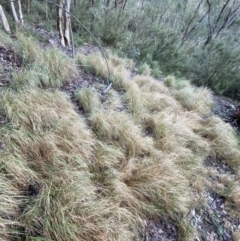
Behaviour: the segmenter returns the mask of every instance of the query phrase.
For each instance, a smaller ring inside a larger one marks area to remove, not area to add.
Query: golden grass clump
[[[84,65],[84,70],[92,73],[103,78],[104,79],[108,79],[108,70],[105,59],[101,56],[101,54],[97,52],[98,53],[93,53],[88,55],[85,59],[84,59],[83,55],[81,58],[81,56],[77,58],[78,63],[80,63]],[[124,64],[117,62],[115,58],[113,62],[112,63],[111,58],[109,59],[108,60],[108,64],[111,76],[111,83],[112,81],[114,87],[119,90],[125,90],[128,88],[129,84],[129,80],[130,72],[129,72]]]
[[[132,158],[128,160],[127,164],[122,167],[117,175],[119,180],[114,181],[115,191],[124,204],[130,207],[130,210],[133,210],[141,215],[157,215],[155,216],[166,214],[172,216],[177,213],[186,213],[190,202],[188,182],[182,175],[175,166],[173,161],[169,157],[162,155],[159,155],[148,158],[139,159]]]
[[[85,113],[89,113],[93,112],[97,110],[101,107],[101,101],[99,96],[98,93],[91,88],[89,87],[85,87],[76,91],[75,95],[78,99],[79,101],[79,105],[84,109]]]
[[[84,63],[86,59],[86,55],[83,54],[78,52],[75,57],[76,61],[77,64],[80,65],[84,65]]]
[[[18,149],[25,154],[35,156],[37,159],[39,154],[47,159],[46,155],[50,155],[51,161],[55,155],[56,159],[57,160],[61,161],[64,155],[72,154],[77,153],[88,159],[91,156],[92,148],[94,142],[90,131],[88,131],[85,123],[81,117],[75,112],[72,105],[63,93],[59,92],[54,92],[35,90],[15,93],[8,92],[2,96],[2,103],[7,117],[15,128],[19,128],[19,131],[12,136],[7,136],[11,139],[15,139],[14,143],[19,145]],[[61,139],[57,137],[61,135]]]
[[[212,156],[224,161],[228,164],[234,169],[235,169],[236,171],[239,166],[240,156],[239,144],[234,131],[232,127],[227,123],[226,123],[219,118],[213,116],[208,119],[202,128],[200,132],[201,135],[208,141],[210,146],[211,146],[211,154]]]
[[[10,186],[0,180],[0,190],[4,189],[4,193],[9,197],[1,196],[0,201],[5,212],[0,214],[3,219],[5,214],[12,218],[5,221],[1,219],[1,225],[5,227],[6,236],[8,232],[16,238],[23,237],[27,239],[38,238],[52,240],[91,240],[95,241],[116,240],[132,240],[137,234],[133,227],[136,227],[136,221],[131,212],[107,198],[102,199],[92,181],[92,175],[89,170],[95,165],[93,161],[94,151],[93,147],[95,143],[90,132],[82,119],[74,110],[68,99],[63,93],[38,90],[19,92],[7,92],[3,95],[0,103],[1,107],[11,124],[11,128],[0,129],[0,133],[7,148],[1,157],[1,168],[9,180]],[[109,164],[110,160],[108,156],[115,149],[104,145],[100,156]],[[16,197],[19,202],[15,203],[14,195],[22,194]],[[14,224],[13,231],[9,228]],[[19,232],[24,229],[24,233]]]
[[[209,115],[211,111],[213,104],[212,95],[211,93],[208,89],[204,88],[195,88],[191,86],[173,92],[174,97],[186,108],[191,111],[191,110],[195,110],[199,112],[202,115]]]
[[[127,58],[123,58],[125,59],[119,57],[111,52],[112,51],[108,49],[107,52],[107,57],[113,66],[117,67],[121,66],[122,67],[130,70],[134,67],[134,63],[132,59]]]
[[[12,240],[12,239],[14,235],[15,228],[20,225],[18,221],[16,221],[18,216],[18,210],[21,203],[20,198],[21,196],[19,190],[10,183],[1,171],[0,178],[0,194],[1,192],[0,199],[0,233],[1,237],[0,240],[7,241]],[[0,157],[1,159],[1,154]]]
[[[49,78],[45,72],[37,72],[37,70],[33,70],[23,69],[21,70],[13,73],[11,82],[10,84],[11,88],[17,90],[22,88],[23,87],[35,88],[35,87],[43,85],[47,85],[49,80]]]
[[[140,89],[139,88],[135,83],[131,82],[128,89],[127,90],[124,95],[124,98],[128,104],[128,108],[129,108],[131,114],[135,117],[141,118],[141,116],[143,116],[145,111],[144,106],[143,100]]]
[[[105,60],[101,55],[98,51],[97,53],[93,53],[88,55],[84,60],[83,58],[82,63],[87,66],[84,69],[98,76],[100,76],[105,79],[109,78],[108,77],[108,69]]]
[[[111,112],[103,111],[99,111],[99,112],[91,116],[91,123],[92,129],[100,140],[105,141],[110,144],[112,144],[124,150],[127,155],[133,156],[138,155],[149,152],[152,146],[151,138],[144,137],[139,128],[132,121],[130,116],[124,113]]]
[[[107,168],[117,168],[123,164],[124,163],[126,163],[126,158],[121,148],[117,148],[116,146],[109,144],[105,143],[107,142],[97,141],[96,143],[95,150],[96,148],[95,163],[94,168],[95,172],[98,168],[98,172],[102,172],[101,171],[106,169]]]
[[[0,233],[2,240],[47,240],[72,241],[81,240],[102,241],[139,240],[141,235],[138,229],[144,230],[143,220],[160,217],[166,219],[170,217],[178,223],[179,237],[189,241],[194,235],[194,230],[190,228],[189,212],[192,206],[197,207],[210,184],[206,177],[212,178],[218,175],[217,171],[213,172],[204,167],[203,160],[210,156],[219,158],[238,172],[240,152],[238,148],[238,143],[232,128],[216,117],[209,117],[211,105],[211,94],[207,89],[195,88],[187,81],[178,80],[171,76],[165,79],[165,85],[149,76],[139,75],[130,80],[131,61],[114,56],[110,51],[107,53],[113,86],[105,95],[100,96],[97,91],[90,87],[79,88],[75,94],[86,115],[79,114],[65,94],[59,91],[45,90],[36,87],[58,87],[70,81],[77,73],[76,65],[62,53],[55,49],[48,49],[33,57],[32,62],[18,73],[14,74],[12,84],[16,84],[17,92],[11,88],[2,90],[0,97],[0,117],[8,122],[0,130],[0,163],[1,167],[0,184]],[[82,65],[88,71],[103,78],[108,78],[108,72],[105,60],[98,52],[87,56],[77,55],[76,62]],[[240,207],[238,181],[222,174],[212,186],[216,192],[219,191],[238,207]],[[35,53],[30,43],[21,43],[22,49],[26,48],[26,53]],[[94,85],[99,91],[104,87]],[[31,87],[18,90],[20,86]]]
[[[164,82],[166,86],[170,87],[171,93],[176,99],[178,101],[182,104],[182,106],[186,108],[190,111],[194,110],[199,112],[201,115],[205,116],[209,115],[213,106],[213,102],[212,95],[211,91],[205,88],[197,88],[190,84],[190,82],[186,80],[177,79],[173,76],[169,76],[165,78]]]
[[[59,87],[69,82],[72,78],[76,77],[78,73],[76,65],[66,54],[55,48],[51,49],[42,50],[37,43],[31,38],[27,38],[22,34],[18,34],[18,42],[17,51],[23,59],[27,64],[24,69],[19,72],[14,73],[13,78],[11,82],[11,87],[15,89],[22,87]]]
[[[169,89],[165,86],[164,85],[164,84],[150,76],[136,75],[138,76],[134,77],[133,81],[136,82],[139,86],[142,92],[155,92],[167,94],[169,93]]]
[[[146,109],[147,110],[151,113],[152,112],[160,112],[165,110],[171,108],[173,111],[178,112],[182,110],[182,106],[171,96],[157,92],[142,92],[141,97],[143,103],[144,101],[144,105]]]
[[[190,82],[189,80],[181,79],[177,79],[173,76],[167,76],[164,80],[164,84],[171,89],[176,90],[180,90],[186,88],[193,87]]]
[[[131,84],[130,79],[129,81],[130,74],[126,69],[120,66],[121,67],[116,68],[112,68],[111,70],[112,78],[113,87],[116,89],[121,91],[122,90],[126,91],[129,87]]]
[[[22,57],[25,64],[31,64],[35,62],[37,60],[42,58],[43,51],[42,50],[39,46],[39,44],[31,37],[27,37],[22,33],[17,33],[17,39],[18,39],[16,47],[16,52]]]
[[[121,97],[119,93],[112,88],[108,91],[107,95],[107,99],[103,104],[103,105],[105,109],[109,109],[115,111],[120,111],[124,110],[125,106]]]
[[[116,240],[130,240],[134,237],[133,224],[134,224],[133,215],[125,209],[108,200],[96,195],[96,189],[92,184],[90,177],[87,173],[69,169],[64,168],[56,173],[51,173],[53,178],[49,178],[44,185],[40,188],[38,196],[32,204],[26,207],[25,214],[21,217],[20,221],[25,224],[26,232],[34,235],[38,234],[38,236],[53,240],[91,240],[95,241]],[[32,219],[35,215],[39,219]]]
[[[207,141],[206,141],[194,132],[194,128],[199,129],[199,125],[198,121],[188,120],[188,118],[183,115],[179,116],[171,112],[171,109],[167,110],[167,108],[165,111],[151,115],[145,120],[144,127],[147,132],[153,135],[155,139],[155,146],[160,149],[164,151],[171,152],[177,154],[177,156],[184,158],[188,160],[196,156],[195,158],[200,156],[202,157],[206,156],[209,152],[209,145]]]
[[[79,115],[74,111],[73,106],[66,95],[62,92],[58,91],[53,92],[36,89],[32,89],[19,92],[5,91],[1,97],[1,106],[4,110],[7,116],[11,121],[12,125],[24,127],[24,128],[33,130],[34,132],[39,131],[47,130],[51,130],[51,128],[55,127],[57,122],[61,121],[70,116],[74,116],[75,118],[80,119]]]
[[[164,84],[168,87],[170,87],[170,88],[175,86],[176,84],[176,80],[175,76],[169,75],[171,76],[167,76],[164,80]]]
[[[224,193],[229,200],[230,198],[231,204],[232,206],[233,204],[238,212],[240,209],[240,189],[239,182],[232,182],[230,186],[228,188],[228,194]],[[230,188],[230,192],[229,190]]]
[[[40,62],[40,67],[45,68],[45,71],[48,73],[49,77],[49,84],[48,86],[54,87],[58,87],[63,85],[67,83],[78,74],[77,68],[73,60],[72,60],[64,53],[58,49],[56,48],[52,48],[54,49],[48,49],[43,52],[43,57],[42,62],[38,61]]]
[[[4,138],[5,143],[9,145],[7,151],[2,153],[5,155],[1,157],[1,161],[0,163],[6,175],[6,177],[10,178],[11,181],[13,186],[18,190],[19,194],[22,194],[22,190],[27,188],[28,184],[38,183],[40,182],[40,178],[38,175],[37,170],[32,169],[29,165],[28,160],[27,160],[20,154],[21,150],[18,149],[19,145],[19,143],[15,143],[13,142],[17,139],[15,138],[11,138],[14,134],[7,132],[6,133],[11,137],[9,138]],[[20,136],[22,134],[16,133],[16,135]],[[24,136],[22,135],[22,137],[26,137]]]
[[[171,96],[169,95],[169,91],[167,87],[165,86],[160,82],[149,76],[145,76],[139,75],[134,78],[133,83],[137,83],[140,89],[139,99],[143,104],[147,112],[158,112],[162,111],[167,108],[171,108],[178,112],[178,111],[182,109],[180,104]]]
[[[101,146],[97,156],[97,163],[93,167],[93,173],[95,182],[98,183],[99,190],[105,197],[109,196],[122,207],[124,207],[130,211],[134,216],[142,218],[143,217],[167,215],[173,217],[177,213],[186,213],[190,203],[189,186],[188,182],[175,166],[172,160],[165,155],[152,155],[147,158],[125,158],[120,149],[101,143]],[[106,152],[106,148],[112,152]]]

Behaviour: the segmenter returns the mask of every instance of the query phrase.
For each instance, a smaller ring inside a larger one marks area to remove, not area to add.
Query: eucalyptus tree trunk
[[[13,0],[11,0],[10,3],[12,12],[15,22],[19,23],[19,21],[15,8]]]
[[[19,16],[19,20],[22,25],[23,25],[24,21],[23,23],[23,16],[22,11],[21,2],[22,1],[18,0],[18,4]]]
[[[57,13],[57,26],[59,33],[60,41],[63,46],[65,46],[65,43],[63,31],[63,19],[64,21],[63,14],[63,10],[64,0],[58,0],[58,4],[59,6],[57,10],[58,10]]]
[[[70,13],[69,15],[71,0],[58,0],[58,8],[57,23],[60,39],[61,44],[64,46],[69,46],[71,45],[70,34],[70,30],[71,26],[70,21]]]
[[[27,13],[29,14],[31,10],[31,0],[27,0]]]
[[[48,19],[48,3],[49,2],[45,1],[45,19]]]
[[[18,6],[19,18],[16,12],[15,6],[14,4],[14,0],[11,0],[10,3],[13,16],[16,23],[19,23],[23,25],[23,16],[22,12],[21,1],[19,0],[17,0]]]
[[[11,32],[9,26],[7,19],[3,10],[2,6],[0,4],[0,17],[3,24],[4,30],[8,33],[10,33]]]
[[[65,11],[64,18],[64,33],[65,45],[69,46],[71,45],[70,34],[70,25],[71,27],[70,20],[71,22],[70,16],[68,12],[70,11],[70,6],[71,0],[66,0],[65,7],[66,13]]]

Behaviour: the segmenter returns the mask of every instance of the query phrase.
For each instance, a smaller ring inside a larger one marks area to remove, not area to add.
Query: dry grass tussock
[[[95,181],[103,183],[102,190],[107,196],[110,192],[116,195],[115,199],[121,199],[125,205],[137,215],[163,213],[171,215],[175,212],[186,210],[190,202],[196,203],[197,197],[201,198],[210,185],[206,178],[208,174],[203,164],[203,160],[209,156],[221,158],[231,166],[235,166],[236,174],[239,163],[239,154],[238,143],[232,128],[216,118],[209,115],[213,104],[211,93],[208,89],[194,87],[189,81],[176,79],[172,76],[167,77],[163,83],[147,75],[137,75],[130,81],[130,74],[121,61],[110,62],[111,69],[113,74],[113,90],[107,95],[107,99],[100,110],[90,114],[91,127],[102,144],[97,149],[98,163],[92,172],[99,174],[94,177]],[[171,196],[171,186],[176,179],[170,179],[162,173],[162,169],[157,165],[165,165],[165,159],[170,170],[178,170],[181,175],[166,172],[170,176],[172,175],[183,181],[178,189],[181,194],[181,187],[187,192],[183,194],[183,200],[178,196]],[[94,73],[106,79],[106,68],[104,73],[97,63],[103,58],[98,54],[98,61],[92,56],[85,62],[93,69]],[[166,199],[162,199],[163,196],[156,194],[154,190],[164,190],[165,183],[167,192]],[[188,226],[189,220],[182,220],[182,230]],[[153,158],[153,153],[160,153],[166,157]],[[182,234],[191,240],[194,230],[189,233]],[[121,76],[124,81],[114,82],[117,76]],[[186,199],[185,194],[193,193],[190,199]],[[117,94],[116,90],[124,90],[121,95]],[[151,140],[151,144],[146,144],[146,139]],[[104,152],[111,149],[112,154]],[[157,206],[154,200],[159,201]],[[158,159],[159,163],[154,161]]]
[[[210,94],[207,90],[202,90],[191,86],[188,81],[178,82],[173,77],[165,79],[165,85],[149,76],[140,75],[129,81],[131,64],[107,52],[112,75],[113,87],[101,99],[97,90],[87,86],[77,90],[75,94],[85,114],[78,114],[66,95],[59,91],[42,90],[36,87],[57,87],[70,80],[76,69],[57,49],[42,51],[29,70],[27,65],[15,81],[20,86],[32,86],[15,91],[11,88],[3,91],[0,97],[0,113],[8,122],[0,131],[0,139],[6,148],[0,151],[1,174],[0,179],[0,232],[4,240],[66,240],[101,241],[138,240],[138,230],[143,224],[143,218],[156,217],[171,218],[179,224],[179,235],[193,241],[194,230],[188,232],[186,227],[191,223],[186,217],[197,198],[194,194],[198,191],[200,197],[209,186],[202,181],[205,176],[203,160],[210,155],[222,159],[236,170],[239,165],[239,154],[238,143],[231,127],[215,117],[209,117],[210,100],[203,100],[203,96]],[[100,54],[96,53],[88,56],[78,55],[77,62],[85,66],[85,70],[89,71],[106,79],[108,75],[105,62]],[[238,206],[240,193],[237,180],[232,189],[226,196]],[[26,47],[30,52],[34,53],[34,48]]]
[[[84,87],[76,92],[75,95],[78,99],[79,101],[79,105],[84,109],[85,113],[90,113],[95,111],[99,109],[101,105],[100,97],[99,96],[97,92],[93,89],[88,87]]]
[[[72,60],[65,54],[59,50],[55,48],[43,50],[40,47],[38,43],[31,38],[28,38],[24,35],[20,33],[18,36],[18,43],[16,47],[18,54],[22,57],[25,64],[25,67],[19,72],[14,73],[13,78],[11,82],[11,86],[16,89],[23,87],[59,87],[69,82],[72,78],[76,77],[78,73],[77,68],[73,60]]]
[[[206,122],[199,133],[202,136],[206,139],[207,139],[211,147],[211,154],[212,156],[224,161],[234,169],[237,171],[239,166],[239,156],[240,158],[239,144],[234,131],[232,127],[217,117],[210,117]]]
[[[173,113],[171,109],[166,109],[165,111],[150,115],[145,121],[144,126],[145,130],[153,136],[155,141],[155,146],[163,151],[170,153],[175,153],[180,161],[182,162],[185,160],[192,160],[201,157],[203,158],[209,154],[210,148],[208,142],[195,133],[194,129],[200,128],[201,126],[197,119],[190,119],[182,114],[182,116]],[[188,162],[184,163],[186,169]]]
[[[141,89],[141,91],[146,92],[154,92],[166,94],[169,94],[169,89],[161,82],[157,80],[150,76],[148,76],[138,75],[134,77],[133,81],[137,83]]]
[[[10,35],[6,34],[5,31],[4,31],[0,29],[0,46],[3,47],[13,47],[13,40],[11,39]]]
[[[108,63],[110,71],[111,76],[111,83],[112,81],[114,87],[119,90],[125,90],[128,88],[129,84],[130,71],[127,68],[128,65],[127,62],[117,57],[113,57],[111,54],[108,59]],[[89,54],[88,56],[84,56],[80,54],[76,56],[76,59],[77,63],[82,64],[85,71],[89,72],[101,77],[106,80],[109,76],[108,75],[108,70],[105,59],[103,58],[101,54],[97,52],[98,53]]]
[[[110,90],[107,95],[107,99],[103,104],[103,105],[105,109],[109,109],[115,111],[121,111],[125,109],[126,109],[124,102],[122,99],[121,95],[115,90],[114,89],[110,89]]]
[[[127,103],[128,104],[128,108],[131,114],[138,119],[142,119],[140,118],[143,117],[145,112],[146,112],[145,108],[144,104],[145,105],[144,101],[142,97],[142,94],[140,89],[136,83],[132,82],[127,90],[124,95],[124,99]]]
[[[132,70],[134,66],[134,63],[132,59],[126,58],[121,58],[114,54],[113,53],[110,49],[107,49],[106,53],[107,55],[107,57],[114,67],[115,66],[122,66],[129,70]]]
[[[21,196],[19,190],[13,186],[5,176],[2,172],[0,178],[0,194],[1,192],[0,199],[0,236],[1,236],[0,240],[6,241],[10,240],[12,232],[13,234],[14,232],[14,226],[18,226],[20,224],[16,221],[16,215],[18,211],[18,207],[20,206],[21,202],[19,201]],[[11,220],[8,218],[11,217]]]
[[[144,137],[139,127],[135,125],[130,116],[125,113],[121,113],[105,111],[104,110],[96,113],[91,116],[91,125],[92,129],[100,140],[106,141],[108,143],[112,143],[123,150],[126,155],[130,155],[132,156],[144,154],[149,152],[152,146],[152,142],[151,138]]]
[[[189,195],[188,181],[184,177],[177,169],[170,157],[162,154],[152,155],[147,158],[133,158],[129,159],[126,165],[122,166],[117,174],[117,180],[113,182],[116,193],[123,202],[133,210],[138,213],[148,215],[168,215],[173,217],[175,213],[186,213],[189,207],[190,200]]]
[[[178,101],[182,104],[182,106],[186,108],[190,111],[194,110],[199,112],[201,115],[206,116],[210,114],[213,103],[211,92],[208,89],[204,88],[197,88],[190,84],[190,82],[186,80],[178,80],[174,78],[176,77],[170,76],[164,80],[165,85],[170,87],[171,93],[176,99]]]
[[[35,40],[31,37],[25,37],[27,36],[21,33],[17,33],[17,38],[18,40],[16,46],[16,50],[17,54],[22,57],[24,63],[27,64],[31,64],[35,62],[38,58],[42,58],[40,57],[42,54],[42,50],[38,44],[36,40]]]
[[[132,240],[134,234],[133,225],[133,214],[126,209],[110,199],[101,198],[92,182],[92,175],[89,170],[94,166],[93,159],[95,141],[82,118],[75,112],[73,107],[65,95],[59,92],[52,92],[40,90],[32,90],[19,93],[8,91],[1,98],[1,109],[11,124],[11,128],[1,129],[0,135],[8,149],[1,153],[1,165],[2,175],[0,185],[3,194],[0,199],[2,208],[0,212],[1,226],[7,225],[3,233],[8,241],[12,237],[29,239],[38,238],[43,238],[51,240]],[[22,235],[20,230],[25,230]]]
[[[128,105],[128,109],[133,116],[135,121],[138,123],[142,123],[148,114],[151,113],[163,111],[165,109],[170,107],[176,111],[181,110],[181,105],[172,97],[168,93],[168,89],[160,82],[156,80],[149,76],[137,75],[130,83],[129,81],[129,86],[125,93],[123,97],[125,101],[126,101]]]

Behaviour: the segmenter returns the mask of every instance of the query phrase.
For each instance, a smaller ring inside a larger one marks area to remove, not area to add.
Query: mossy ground
[[[193,240],[198,235],[197,228],[192,226],[190,213],[205,205],[204,198],[207,192],[213,191],[226,198],[233,215],[237,215],[240,206],[239,173],[240,154],[238,142],[233,129],[219,118],[211,114],[212,100],[211,91],[192,86],[188,80],[179,80],[171,76],[159,81],[150,76],[147,67],[143,70],[141,75],[131,76],[132,61],[119,58],[108,51],[107,55],[111,74],[112,88],[106,93],[108,73],[104,58],[98,53],[87,55],[78,54],[74,60],[57,49],[42,50],[32,39],[20,34],[13,48],[22,59],[22,70],[13,74],[9,87],[1,89],[0,106],[0,154],[0,231],[1,239],[5,241],[16,240],[78,240],[105,241],[140,240],[145,219],[172,219],[178,227],[178,236],[183,240]],[[105,80],[106,84],[95,82],[74,90],[74,104],[68,95],[58,88],[70,83],[72,78],[81,79],[81,71],[87,71]],[[229,167],[234,172],[221,175],[206,167],[205,162],[207,158],[217,159]],[[83,69],[77,69],[77,64],[84,65]],[[1,44],[6,45],[6,40],[2,39]],[[240,236],[236,231],[234,237]]]

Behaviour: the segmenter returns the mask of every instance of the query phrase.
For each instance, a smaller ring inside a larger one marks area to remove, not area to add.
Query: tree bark
[[[31,0],[27,0],[27,13],[29,14],[31,10]]]
[[[18,19],[14,4],[13,0],[11,0],[10,3],[12,12],[15,22],[19,23],[19,19]]]
[[[59,6],[57,10],[58,10],[57,17],[57,26],[59,33],[60,41],[63,46],[65,46],[65,43],[63,31],[63,6],[64,0],[58,0],[58,4]]]
[[[10,30],[10,29],[7,19],[1,5],[0,6],[0,17],[3,24],[4,30],[8,33],[12,32]]]
[[[71,0],[66,0],[65,9],[66,11],[64,15],[64,35],[65,45],[69,46],[71,45],[70,34],[70,20],[71,22],[70,16],[68,12],[70,11],[70,6]]]
[[[48,17],[48,3],[49,2],[45,1],[45,18],[47,21]]]
[[[24,24],[22,11],[21,2],[22,1],[18,0],[18,4],[19,14],[19,19],[21,24],[23,25]]]

